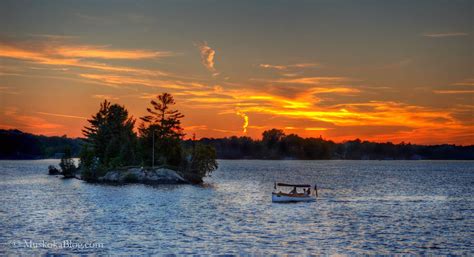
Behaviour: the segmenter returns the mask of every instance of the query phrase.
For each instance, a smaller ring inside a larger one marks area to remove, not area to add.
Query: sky
[[[345,0],[271,0],[229,1],[225,0],[127,1],[42,1],[0,0],[0,129],[17,129],[36,134],[80,137],[89,117],[97,112],[101,101],[105,99],[125,106],[137,121],[144,115],[151,99],[164,92],[172,93],[177,103],[175,107],[185,115],[182,122],[186,136],[209,137],[249,136],[258,140],[264,130],[276,128],[305,137],[321,137],[338,142],[357,138],[378,142],[474,145],[474,1],[450,0],[351,1]]]

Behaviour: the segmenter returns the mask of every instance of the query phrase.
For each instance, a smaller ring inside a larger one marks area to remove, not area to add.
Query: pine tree
[[[157,101],[151,100],[152,109],[147,107],[148,115],[141,117],[142,123],[139,128],[141,139],[142,156],[144,164],[157,164],[161,165],[165,164],[174,166],[178,166],[181,162],[182,154],[181,141],[184,136],[183,130],[181,126],[181,119],[185,116],[177,110],[173,110],[171,106],[176,104],[173,97],[170,93],[164,93],[157,96]],[[155,154],[155,159],[152,155],[153,151]],[[153,150],[153,140],[155,149]],[[150,163],[154,159],[155,163]]]
[[[137,136],[133,130],[135,123],[134,117],[129,117],[128,112],[125,107],[117,104],[112,104],[106,100],[101,104],[99,112],[88,120],[90,126],[84,128],[83,133],[86,137],[87,147],[91,148],[93,154],[98,161],[100,168],[105,169],[130,165],[137,164],[137,159],[136,148]],[[91,163],[90,160],[84,160],[84,163]]]

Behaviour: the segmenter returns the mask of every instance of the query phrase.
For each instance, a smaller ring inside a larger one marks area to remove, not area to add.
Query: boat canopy
[[[304,184],[293,184],[281,183],[277,183],[278,186],[291,187],[301,187],[310,188],[311,186],[312,185]]]

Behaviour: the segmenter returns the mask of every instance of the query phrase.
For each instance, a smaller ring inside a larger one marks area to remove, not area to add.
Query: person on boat
[[[307,196],[308,195],[311,195],[311,190],[309,187],[306,191]]]
[[[297,190],[295,186],[293,189],[293,190],[290,191],[290,194],[297,194]]]

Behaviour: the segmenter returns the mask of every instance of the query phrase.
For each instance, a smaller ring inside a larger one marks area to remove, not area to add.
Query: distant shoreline
[[[194,141],[190,139],[181,142],[188,148],[197,143],[213,146],[216,150],[217,159],[230,160],[474,160],[474,145],[465,146],[445,144],[441,145],[420,145],[408,143],[394,144],[390,142],[382,143],[363,141],[359,139],[338,143],[321,138],[302,138],[295,134],[285,135],[281,131],[274,129],[269,131],[269,137],[256,140],[249,137],[204,138]],[[57,159],[61,158],[63,152],[66,147],[70,148],[73,157],[78,157],[85,139],[53,136],[34,135],[17,130],[0,130],[0,160],[24,160]]]

